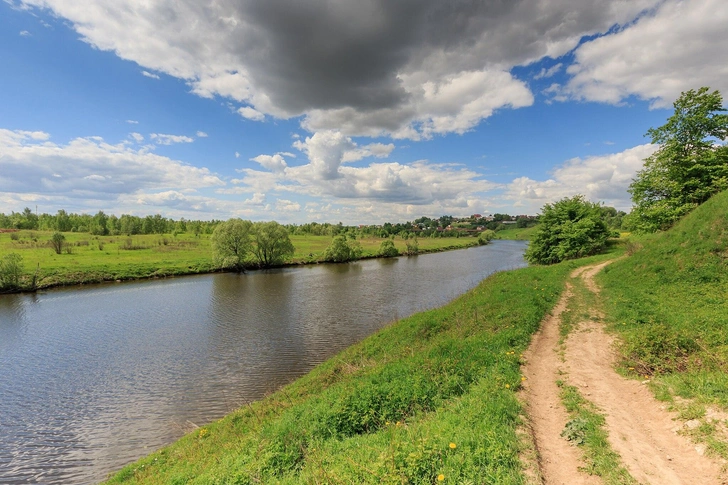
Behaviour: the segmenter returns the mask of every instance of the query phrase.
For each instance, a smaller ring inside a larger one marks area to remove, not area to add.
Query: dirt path
[[[552,312],[542,324],[540,330],[535,334],[529,349],[523,354],[526,364],[523,368],[526,407],[537,452],[541,477],[546,484],[601,484],[597,477],[587,475],[579,470],[583,465],[579,450],[559,436],[568,420],[568,414],[562,405],[556,380],[562,377],[559,374],[563,365],[557,353],[559,338],[559,327],[561,315],[566,308],[569,300],[572,296],[571,286],[567,284],[567,288]]]
[[[680,436],[673,431],[676,427],[673,415],[654,399],[647,387],[639,382],[623,378],[614,371],[615,356],[612,337],[604,332],[602,323],[594,320],[581,322],[567,338],[563,362],[557,354],[560,316],[574,294],[569,287],[551,316],[543,322],[541,331],[535,337],[527,354],[527,364],[524,370],[528,383],[525,394],[537,449],[541,457],[539,465],[545,484],[579,483],[602,483],[597,477],[588,476],[578,470],[580,450],[559,436],[568,418],[559,398],[556,380],[561,379],[578,388],[583,396],[592,402],[605,414],[607,431],[612,449],[621,456],[623,464],[632,476],[641,483],[654,485],[691,484],[707,485],[728,483],[721,475],[721,467],[712,460],[699,454],[687,438]],[[593,278],[607,263],[575,270],[571,277],[581,277],[586,287],[596,294],[599,290]]]

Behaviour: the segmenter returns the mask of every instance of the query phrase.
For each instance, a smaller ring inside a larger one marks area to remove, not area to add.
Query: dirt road
[[[524,397],[538,457],[538,466],[543,484],[603,484],[601,478],[584,472],[581,450],[560,436],[569,418],[560,398],[559,380],[578,388],[583,397],[592,402],[604,414],[609,442],[613,450],[621,457],[622,463],[632,477],[639,483],[656,485],[691,484],[707,485],[728,483],[721,474],[721,465],[696,451],[695,445],[674,431],[676,427],[675,416],[653,397],[647,386],[637,381],[624,378],[615,372],[614,367],[616,355],[613,349],[614,338],[605,332],[598,312],[592,311],[592,318],[579,322],[561,346],[559,330],[563,313],[576,297],[572,285],[582,284],[597,296],[600,291],[594,281],[594,276],[609,262],[581,268],[572,273],[572,278],[579,278],[569,285],[550,317],[546,318],[526,354]]]

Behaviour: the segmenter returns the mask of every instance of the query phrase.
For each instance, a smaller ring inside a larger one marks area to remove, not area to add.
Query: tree
[[[408,255],[417,255],[419,252],[419,246],[418,239],[416,236],[405,241],[406,246],[406,250],[405,253]]]
[[[258,261],[259,267],[268,267],[282,263],[285,258],[294,255],[295,249],[290,240],[288,232],[286,228],[275,221],[270,222],[260,222],[253,224],[252,230],[253,236],[253,242],[252,251]]]
[[[61,254],[63,249],[65,240],[65,236],[60,232],[55,232],[52,236],[49,242],[56,254]]]
[[[399,251],[395,246],[393,241],[390,239],[386,239],[381,242],[379,250],[378,255],[382,257],[395,257],[399,255]]]
[[[251,234],[253,225],[251,221],[236,219],[231,219],[216,226],[211,238],[211,243],[214,261],[218,266],[226,268],[231,268],[239,272],[244,270],[246,258],[251,249]]]
[[[646,135],[651,137],[652,143],[660,145],[657,151],[645,161],[644,168],[638,172],[629,189],[635,206],[629,218],[631,229],[648,232],[668,228],[681,217],[706,200],[715,193],[728,188],[728,146],[719,144],[728,137],[728,115],[723,114],[722,97],[718,90],[709,93],[709,88],[703,87],[698,90],[690,90],[682,93],[674,104],[675,112],[662,127],[649,129]]]
[[[362,253],[362,249],[360,244],[358,241],[348,240],[344,235],[335,236],[328,248],[324,251],[323,258],[325,261],[340,262],[346,262],[358,259]]]
[[[495,238],[496,234],[494,230],[485,229],[487,230],[482,231],[478,236],[478,242],[481,246],[482,245],[488,244],[491,240]]]
[[[551,204],[545,204],[541,211],[540,224],[525,254],[526,259],[531,263],[544,264],[551,264],[566,260],[594,254],[602,250],[606,244],[610,231],[603,218],[603,213],[600,205],[586,201],[583,195],[577,195],[570,198],[565,198]]]

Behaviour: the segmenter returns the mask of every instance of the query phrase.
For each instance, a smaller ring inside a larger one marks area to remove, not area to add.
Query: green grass
[[[538,226],[533,226],[526,228],[509,228],[501,230],[496,232],[496,239],[509,240],[526,240],[530,241],[534,235],[536,230]]]
[[[680,412],[691,414],[683,407],[698,404],[728,406],[728,192],[723,192],[710,199],[667,232],[641,237],[631,236],[627,243],[629,256],[608,266],[598,277],[605,297],[608,322],[621,338],[621,372],[637,377],[652,377],[651,386],[658,398],[672,403]],[[728,458],[724,445],[712,444],[711,450]],[[691,400],[686,406],[683,399]]]
[[[85,233],[64,233],[70,253],[57,254],[47,245],[53,232],[33,231],[20,231],[13,233],[0,233],[0,258],[12,252],[21,254],[28,278],[38,269],[38,286],[42,288],[62,284],[73,284],[202,273],[216,270],[211,258],[210,235],[196,237],[192,234],[168,235],[96,236]],[[289,264],[313,263],[321,261],[323,253],[333,238],[327,236],[290,236],[296,251]],[[477,238],[419,238],[420,252],[434,252],[477,245]],[[363,257],[374,257],[378,251],[382,238],[365,238],[359,240],[363,249]],[[405,241],[397,237],[394,245],[402,252],[406,249]]]
[[[427,483],[482,483],[521,484],[525,481],[519,454],[524,445],[517,433],[522,407],[515,393],[521,384],[520,356],[543,317],[557,301],[569,272],[576,266],[592,262],[594,258],[547,267],[532,267],[493,275],[471,291],[442,308],[417,314],[391,325],[331,359],[307,375],[261,401],[256,402],[190,434],[175,443],[121,470],[108,483],[152,484],[273,483]]]

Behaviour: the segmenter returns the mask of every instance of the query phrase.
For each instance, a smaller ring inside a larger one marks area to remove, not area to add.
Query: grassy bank
[[[538,226],[534,226],[526,228],[516,228],[516,227],[504,229],[496,232],[496,239],[511,240],[531,240],[536,231]]]
[[[203,273],[217,270],[211,259],[210,235],[204,235],[197,237],[191,234],[166,235],[108,236],[95,236],[85,233],[64,233],[67,245],[62,254],[57,254],[47,245],[53,233],[40,231],[21,231],[10,233],[0,233],[0,258],[12,252],[22,256],[26,274],[31,275],[38,269],[38,284],[40,288],[61,285]],[[323,253],[333,238],[327,236],[290,236],[296,251],[289,264],[315,263],[321,261]],[[419,240],[419,252],[431,252],[462,248],[477,245],[476,238],[424,238]],[[363,257],[375,257],[383,238],[364,238],[359,240],[363,249]],[[395,245],[402,253],[406,248],[405,241],[396,237]]]
[[[519,455],[522,445],[516,432],[522,410],[515,393],[521,384],[520,356],[545,313],[555,305],[570,269],[592,261],[584,260],[547,267],[533,267],[493,275],[471,291],[446,306],[401,320],[327,361],[306,376],[266,398],[190,434],[179,441],[123,469],[107,483],[241,483],[480,483],[519,484],[525,482]]]
[[[607,267],[598,279],[604,290],[607,315],[612,328],[623,339],[621,371],[628,375],[650,380],[657,397],[671,403],[687,419],[700,419],[702,424],[691,432],[708,443],[714,452],[728,458],[725,427],[710,418],[709,405],[728,406],[728,191],[713,197],[667,232],[639,238],[632,235],[628,244],[629,256]],[[723,433],[722,442],[716,437]]]

